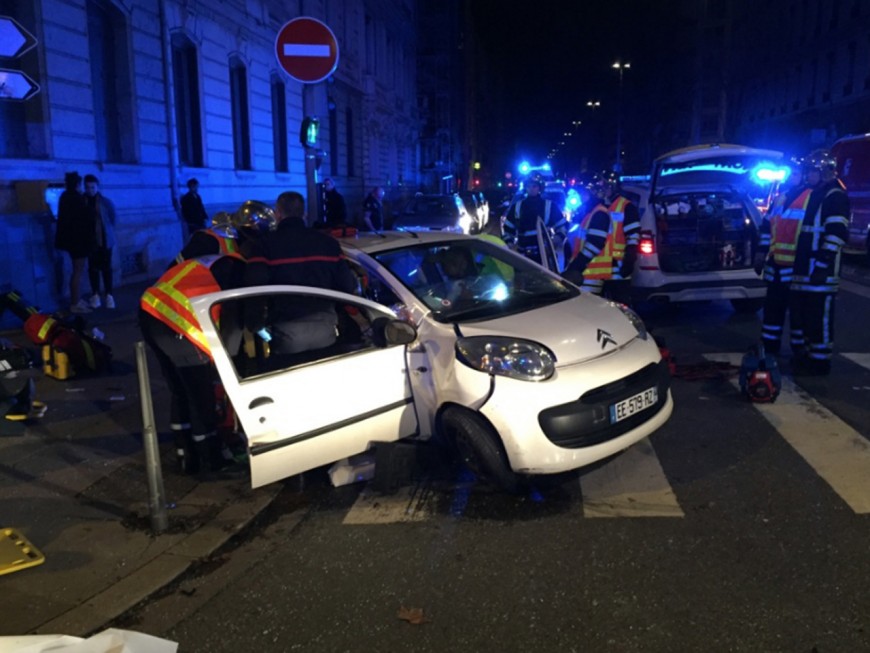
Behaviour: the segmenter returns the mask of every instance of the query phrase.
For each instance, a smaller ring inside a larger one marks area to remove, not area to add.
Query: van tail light
[[[655,254],[655,242],[653,233],[649,231],[642,231],[640,237],[638,248],[640,254],[647,255]]]

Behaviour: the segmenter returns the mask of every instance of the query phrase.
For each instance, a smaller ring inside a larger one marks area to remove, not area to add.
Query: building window
[[[135,160],[132,125],[134,121],[130,66],[128,57],[129,49],[129,32],[125,18],[118,8],[106,0],[90,0],[87,5],[89,53],[90,57],[91,83],[94,107],[95,138],[98,160],[112,162],[131,162]]]
[[[203,167],[203,155],[197,57],[196,48],[187,36],[176,34],[172,37],[173,86],[175,103],[175,115],[178,145],[179,162],[183,165],[195,167]]]
[[[43,106],[45,93],[41,91],[25,101],[0,99],[0,158],[47,158],[46,121]],[[13,18],[38,39],[35,3],[31,0],[5,0],[0,13]],[[3,67],[26,75],[39,85],[44,88],[45,82],[40,71],[39,52],[41,48],[37,46],[16,58],[3,60]]]
[[[346,166],[348,178],[355,176],[355,172],[354,161],[355,157],[354,146],[354,134],[353,113],[352,109],[348,107],[345,112],[346,124],[346,136],[347,140],[346,153]]]
[[[329,135],[329,154],[331,175],[338,175],[338,158],[339,154],[338,137],[338,122],[336,104],[330,97],[328,107]]]
[[[277,75],[273,75],[271,81],[271,94],[273,129],[273,142],[275,170],[279,172],[285,172],[289,171],[287,122],[286,111],[286,94],[285,85]]]
[[[251,170],[250,124],[249,119],[248,94],[246,67],[238,57],[232,57],[230,61],[230,92],[233,144],[234,165],[236,169],[245,170]]]

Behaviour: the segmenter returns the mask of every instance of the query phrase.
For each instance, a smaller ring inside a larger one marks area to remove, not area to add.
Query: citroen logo
[[[617,345],[616,341],[612,338],[611,334],[599,328],[597,331],[597,341],[601,343],[601,348],[604,349],[607,344]]]

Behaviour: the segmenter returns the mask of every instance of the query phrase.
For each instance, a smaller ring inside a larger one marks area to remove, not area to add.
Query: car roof
[[[360,232],[355,236],[338,238],[344,249],[357,249],[367,254],[371,254],[404,246],[411,246],[417,244],[425,244],[472,239],[473,237],[463,234],[442,231],[432,232],[392,231],[385,231],[381,232]]]
[[[719,156],[729,156],[752,155],[773,158],[781,158],[784,154],[779,151],[754,148],[742,145],[723,143],[716,143],[691,146],[674,150],[660,156],[656,159],[656,163],[669,162],[680,162],[691,161]]]

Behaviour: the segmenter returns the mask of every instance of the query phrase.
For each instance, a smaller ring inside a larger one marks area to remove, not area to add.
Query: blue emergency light
[[[755,167],[752,172],[752,177],[757,183],[762,184],[773,183],[777,182],[781,183],[788,179],[791,173],[791,169],[787,166],[777,166],[772,164],[762,163]]]

